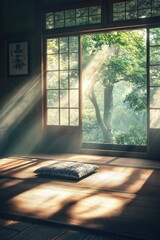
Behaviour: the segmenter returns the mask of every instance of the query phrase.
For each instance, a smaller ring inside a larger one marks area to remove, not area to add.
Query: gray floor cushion
[[[62,177],[72,179],[79,179],[84,177],[90,174],[95,172],[98,168],[98,166],[96,165],[83,163],[75,162],[64,161],[60,161],[55,163],[54,164],[42,167],[35,170],[34,173],[38,174],[40,176],[58,177]]]

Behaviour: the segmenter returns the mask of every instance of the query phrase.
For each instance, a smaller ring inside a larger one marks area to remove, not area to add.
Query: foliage
[[[92,80],[90,83],[91,89],[95,91],[98,100],[97,102],[100,109],[103,104],[104,110],[100,110],[104,120],[110,121],[109,126],[111,126],[114,137],[114,142],[120,144],[133,144],[142,145],[146,144],[146,117],[142,118],[143,115],[146,115],[147,94],[146,77],[146,41],[145,30],[140,30],[112,32],[108,33],[87,35],[83,36],[82,47],[82,55],[83,59],[82,64],[83,70],[96,59],[97,65],[95,65],[94,72],[90,75]],[[96,128],[96,117],[94,116],[94,123],[93,125],[91,119],[86,126],[86,118],[89,118],[84,111],[83,116],[83,132],[84,140],[87,136],[88,141],[90,141],[88,134],[87,129]],[[122,132],[115,124],[117,121],[116,116],[122,112],[124,112],[122,119],[124,127],[125,129],[125,119],[128,119],[128,129],[126,133]],[[104,142],[105,139],[99,137],[98,129],[91,138],[98,142]],[[99,90],[96,86],[97,81],[103,87],[104,93],[104,97],[102,96],[100,101],[100,94]],[[105,91],[111,87],[110,96],[105,96]],[[122,91],[121,96],[119,93],[121,89],[118,89],[119,83],[122,83],[121,87]],[[100,54],[99,62],[97,62],[96,54]],[[106,99],[110,101],[110,105],[107,105],[107,102],[103,100]],[[97,121],[99,127],[99,131],[103,131]],[[110,115],[108,119],[104,116]],[[94,108],[92,106],[92,112],[94,112]],[[113,88],[113,94],[111,93]],[[95,78],[92,76],[95,75]]]
[[[147,132],[146,131],[147,127],[146,126],[142,128],[142,126],[141,125],[135,126],[136,125],[132,126],[134,125],[130,126],[130,127],[127,132],[120,132],[120,131],[115,133],[115,137],[116,141],[117,144],[130,145],[146,145],[146,138],[143,137],[146,136]]]

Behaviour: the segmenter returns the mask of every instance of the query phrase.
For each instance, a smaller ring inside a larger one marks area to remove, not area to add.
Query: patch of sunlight
[[[119,189],[123,191],[132,192],[136,192],[142,188],[146,181],[150,176],[153,172],[153,170],[138,169],[128,168],[113,168],[113,169],[109,171],[105,170],[102,170],[97,177],[99,177],[97,179],[102,181],[98,184],[98,187],[113,188],[118,190]]]
[[[111,178],[107,185],[111,186],[109,187],[119,186],[123,184],[128,180],[132,173],[133,172],[125,172],[127,171],[120,172],[120,171],[118,172],[114,171],[112,172],[113,174]]]
[[[85,155],[74,155],[68,158],[72,160],[74,159],[78,161],[79,159],[84,161],[87,160],[94,161],[95,160],[99,160],[102,164],[101,160],[102,160],[106,161],[110,159],[110,160],[114,157],[107,157],[101,156],[91,155],[87,155],[83,154]]]
[[[140,171],[139,175],[137,172],[137,177],[133,179],[131,178],[129,178],[130,182],[129,180],[130,184],[127,185],[129,186],[126,186],[124,190],[130,192],[136,192],[140,190],[149,178],[153,172],[153,170],[140,170]]]
[[[112,177],[118,173],[114,171],[113,172],[111,168],[107,169],[108,168],[103,169],[103,166],[101,171],[101,169],[98,169],[97,173],[96,171],[96,180],[98,181],[95,181],[92,183],[96,185],[94,186],[98,186],[100,182],[101,184],[102,182],[105,183],[104,181],[112,179]],[[89,180],[88,178],[87,180]],[[93,179],[92,180],[93,182]]]
[[[21,167],[21,164],[24,164],[24,161],[18,161],[20,160],[14,161],[16,160],[10,161],[9,159],[5,159],[5,162],[4,159],[1,159],[0,164],[0,172],[3,172],[9,170],[13,170],[11,169],[15,170],[17,168]]]
[[[83,82],[82,89],[83,95],[86,94],[87,96],[87,91],[90,86],[93,85],[94,82],[97,81],[98,75],[99,77],[99,72],[101,68],[103,63],[110,59],[114,51],[113,52],[113,48],[106,45],[104,46],[103,46],[101,50],[97,52],[86,67],[83,71],[82,74],[83,78]]]
[[[80,200],[76,205],[71,208],[70,213],[71,216],[77,215],[79,220],[84,220],[96,218],[102,218],[102,217],[106,218],[120,215],[125,207],[125,205],[132,201],[134,199],[132,198],[122,198],[117,195],[116,196],[112,196],[109,194],[102,194],[98,193],[97,195],[95,192],[95,195],[89,196],[84,199]]]
[[[70,202],[75,201],[75,202],[82,198],[82,195],[77,192],[79,191],[74,191],[71,187],[71,190],[69,187],[65,188],[66,187],[51,185],[49,188],[48,184],[41,184],[37,186],[25,191],[18,194],[11,199],[10,198],[10,203],[14,207],[14,211],[24,213],[28,213],[32,212],[38,216],[48,217],[53,215],[60,211],[65,207],[67,212],[67,208],[70,208]]]
[[[33,162],[29,161],[31,162],[24,163],[26,162],[23,163],[22,161],[22,166],[20,162],[15,164],[16,163],[12,164],[13,163],[9,164],[6,165],[5,163],[4,167],[2,164],[3,170],[1,167],[0,171],[4,172],[8,172],[6,171],[11,170],[11,172],[15,171],[19,170],[18,171],[24,168],[24,167],[28,167],[28,168],[33,165]]]
[[[96,190],[84,191],[74,190],[74,188],[58,186],[59,187],[53,186],[48,187],[47,184],[40,184],[42,185],[33,188],[17,195],[10,199],[9,202],[13,208],[14,211],[18,213],[24,214],[26,213],[38,216],[39,217],[50,217],[60,213],[63,215],[64,213],[71,220],[78,216],[78,221],[89,220],[95,218],[106,218],[114,216],[117,216],[122,213],[126,205],[133,200],[135,196],[131,195],[126,198],[119,194],[97,192]]]

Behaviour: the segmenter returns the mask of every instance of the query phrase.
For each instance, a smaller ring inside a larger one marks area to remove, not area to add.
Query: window
[[[160,16],[160,0],[130,0],[132,1],[127,1],[117,2],[113,3],[113,21],[120,21],[134,19],[140,18],[144,18]]]
[[[46,92],[47,102],[46,106],[47,114],[47,125],[79,126],[79,40],[78,36],[71,36],[69,37],[65,37],[53,38],[47,39],[47,44],[46,67]]]
[[[101,6],[99,5],[97,6],[93,6],[80,8],[70,9],[62,11],[52,12],[50,13],[46,13],[46,29],[54,29],[58,28],[71,27],[85,25],[89,25],[94,24],[101,23]]]
[[[149,48],[150,58],[150,67],[149,65],[150,71],[150,128],[160,128],[160,120],[159,122],[160,116],[160,28],[152,28],[154,29],[150,29],[149,36],[149,40],[150,44]]]
[[[84,147],[103,149],[131,151],[147,151],[147,145],[152,141],[151,137],[152,129],[160,129],[160,24],[157,16],[160,16],[160,0],[116,0],[110,1],[102,0],[98,0],[92,5],[76,7],[61,10],[61,8],[53,12],[45,12],[45,29],[43,32],[45,41],[44,64],[44,75],[45,94],[44,107],[45,119],[44,124],[54,131],[57,126],[70,132],[70,127],[76,131],[77,137]],[[124,30],[124,24],[117,21],[126,21]],[[149,18],[143,22],[143,18]]]

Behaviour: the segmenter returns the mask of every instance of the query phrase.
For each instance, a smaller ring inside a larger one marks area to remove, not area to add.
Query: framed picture
[[[16,42],[8,43],[8,75],[11,76],[17,76],[28,75],[29,71],[28,66],[28,42],[26,41],[22,41],[24,42]]]

